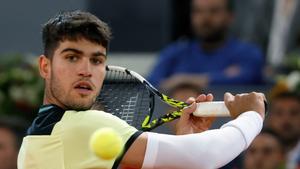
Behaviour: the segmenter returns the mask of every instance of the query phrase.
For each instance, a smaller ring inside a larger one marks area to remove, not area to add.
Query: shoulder
[[[56,133],[61,135],[61,133],[68,137],[73,137],[77,138],[80,136],[90,136],[92,133],[101,128],[107,128],[105,127],[111,128],[119,132],[125,140],[126,140],[135,133],[137,132],[137,129],[129,125],[129,124],[115,116],[111,114],[102,111],[92,110],[89,110],[85,111],[66,111],[62,119],[55,127],[53,133]]]
[[[86,111],[66,111],[62,121],[66,121],[79,124],[83,123],[83,125],[87,127],[88,126],[93,128],[106,127],[118,128],[123,127],[127,127],[129,126],[126,122],[115,116],[109,113],[103,112],[104,111],[92,110],[88,110]]]
[[[165,50],[169,50],[171,49],[179,51],[188,49],[189,47],[195,43],[195,41],[191,40],[179,40],[174,42],[173,42],[168,45],[165,49]]]
[[[52,134],[54,135],[58,135],[62,142],[64,147],[64,153],[69,157],[65,162],[71,166],[98,166],[101,168],[112,168],[114,161],[117,165],[119,163],[114,160],[106,161],[97,158],[89,152],[91,151],[85,146],[89,145],[90,139],[93,133],[99,129],[108,127],[113,129],[118,132],[127,145],[130,139],[131,138],[135,138],[138,136],[137,131],[135,128],[129,125],[124,121],[113,115],[102,111],[93,110],[79,111],[69,110],[65,111],[64,115],[59,123],[55,127]],[[85,167],[83,168],[89,168]]]
[[[235,49],[236,52],[241,53],[255,55],[260,55],[260,56],[262,55],[262,51],[260,47],[257,45],[256,45],[253,43],[248,42],[236,39],[232,39],[231,38],[230,43],[231,48]]]

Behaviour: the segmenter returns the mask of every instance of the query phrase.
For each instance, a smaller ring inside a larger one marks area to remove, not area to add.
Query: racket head
[[[102,110],[106,112],[114,115],[125,121],[130,125],[135,127],[138,129],[142,129],[142,125],[147,116],[150,120],[153,114],[154,106],[155,102],[154,95],[146,86],[144,83],[143,78],[133,74],[125,68],[120,67],[116,66],[107,66],[105,79],[101,90],[99,95],[96,99],[93,109]]]

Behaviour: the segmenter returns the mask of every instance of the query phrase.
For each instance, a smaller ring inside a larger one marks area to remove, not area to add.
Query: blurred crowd
[[[299,169],[300,167],[300,94],[296,91],[285,90],[285,88],[278,91],[278,86],[276,86],[268,93],[269,99],[268,113],[266,117],[263,130],[255,139],[247,150],[225,167],[222,169]],[[201,91],[197,85],[186,83],[179,84],[168,91],[170,96],[184,101],[190,97],[195,97],[204,92],[203,89]],[[174,133],[175,129],[176,121],[169,124],[168,125]]]
[[[259,134],[247,150],[240,156],[223,168],[230,169],[300,169],[300,61],[300,28],[297,23],[300,10],[300,2],[296,0],[250,0],[246,2],[251,4],[252,10],[249,15],[245,15],[243,28],[253,27],[252,31],[245,31],[234,33],[231,28],[234,20],[237,18],[234,0],[192,0],[190,8],[190,25],[193,37],[187,38],[182,38],[172,43],[161,51],[153,68],[147,79],[155,86],[166,92],[169,96],[181,100],[185,100],[189,97],[195,97],[201,93],[205,93],[208,87],[214,85],[252,85],[254,90],[256,85],[267,85],[271,87],[264,93],[268,96],[269,106],[269,111],[266,118],[263,131]],[[0,169],[15,169],[17,156],[20,143],[28,125],[36,113],[38,107],[42,100],[42,82],[34,65],[23,57],[15,56],[1,56],[0,65]],[[243,32],[244,38],[236,37]],[[5,60],[5,58],[18,58],[15,60]],[[295,39],[294,45],[291,45],[291,39]]]
[[[244,154],[240,156],[223,168],[230,169],[300,169],[300,82],[299,65],[300,57],[298,40],[294,49],[288,51],[288,36],[293,24],[293,20],[297,20],[298,2],[290,0],[282,1],[273,1],[274,12],[270,30],[269,44],[266,47],[265,51],[256,44],[244,41],[234,36],[230,31],[235,15],[234,2],[230,0],[194,0],[191,4],[190,18],[193,37],[188,39],[181,39],[171,44],[162,51],[149,77],[150,82],[163,90],[167,91],[170,96],[180,100],[185,100],[190,97],[194,97],[204,92],[207,87],[213,85],[259,85],[267,83],[271,83],[271,89],[265,92],[268,96],[270,105],[264,128]],[[257,1],[257,4],[264,5],[265,3]],[[174,123],[172,123],[170,128],[174,129]]]

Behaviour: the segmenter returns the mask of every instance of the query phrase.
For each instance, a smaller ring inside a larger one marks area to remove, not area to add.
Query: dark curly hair
[[[54,51],[58,47],[59,43],[65,40],[70,40],[75,41],[81,38],[84,38],[92,42],[99,44],[108,49],[109,43],[111,39],[111,32],[109,26],[104,22],[99,19],[95,16],[90,13],[77,10],[75,11],[64,11],[59,13],[43,25],[43,29],[42,34],[43,39],[44,55],[49,58],[52,58]]]

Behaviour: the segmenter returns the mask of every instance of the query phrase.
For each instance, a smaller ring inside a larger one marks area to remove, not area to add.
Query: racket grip
[[[197,108],[193,115],[201,117],[230,117],[230,113],[225,104],[223,101],[215,101],[211,102],[207,102],[197,103]]]

